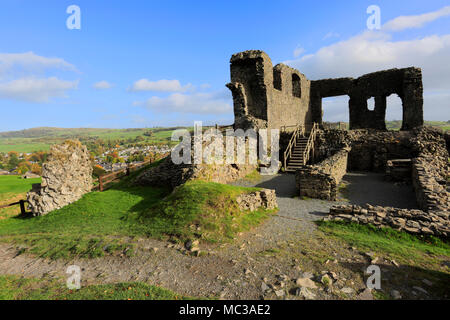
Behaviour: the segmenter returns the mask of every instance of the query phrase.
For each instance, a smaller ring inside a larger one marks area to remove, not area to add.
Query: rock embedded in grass
[[[300,287],[310,288],[314,289],[317,288],[317,287],[314,281],[309,278],[299,278],[296,280],[296,284]]]

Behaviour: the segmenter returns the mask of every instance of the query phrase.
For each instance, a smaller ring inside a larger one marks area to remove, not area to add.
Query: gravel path
[[[243,180],[233,183],[233,185],[248,187],[258,187],[276,190],[277,200],[279,211],[276,217],[272,218],[272,222],[266,225],[266,234],[293,227],[298,231],[309,232],[315,229],[315,225],[313,221],[319,220],[328,214],[330,207],[337,202],[334,202],[312,199],[305,201],[298,199],[295,183],[295,176],[292,174],[280,174],[272,176],[262,176],[260,180],[256,182],[251,182]],[[292,219],[297,219],[303,223],[294,223]]]

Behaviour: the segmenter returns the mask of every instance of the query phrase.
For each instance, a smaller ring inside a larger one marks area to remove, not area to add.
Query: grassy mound
[[[0,241],[16,243],[20,253],[30,252],[39,256],[55,259],[75,257],[92,258],[114,253],[133,254],[135,246],[133,238],[150,236],[155,237],[175,236],[180,239],[197,236],[209,241],[220,241],[233,238],[235,233],[245,230],[258,223],[270,213],[263,210],[250,213],[241,213],[233,200],[241,193],[256,190],[200,181],[190,182],[178,188],[169,196],[169,189],[149,187],[134,186],[132,182],[134,177],[139,174],[141,169],[104,192],[92,192],[85,195],[78,201],[41,217],[25,218],[4,215],[0,221]]]
[[[55,281],[47,281],[40,279],[33,279],[21,278],[14,276],[0,276],[0,300],[172,300],[191,299],[188,297],[184,297],[166,289],[140,282],[121,283],[85,286],[78,290],[68,290],[65,284],[58,283]]]
[[[262,209],[252,212],[240,212],[235,200],[242,193],[260,190],[256,188],[246,188],[201,181],[189,181],[177,188],[167,197],[139,215],[139,220],[144,224],[151,227],[153,231],[152,236],[158,236],[165,234],[174,236],[182,240],[196,237],[211,242],[219,242],[233,239],[238,232],[244,231],[258,224],[270,215],[271,211]]]

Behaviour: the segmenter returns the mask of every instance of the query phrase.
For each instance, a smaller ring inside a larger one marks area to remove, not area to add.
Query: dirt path
[[[4,244],[0,244],[0,274],[12,274],[35,278],[48,277],[56,277],[67,278],[66,271],[68,265],[79,265],[82,269],[82,285],[131,281],[142,281],[152,284],[156,284],[181,294],[208,297],[218,297],[226,299],[242,299],[281,298],[298,299],[303,297],[295,295],[297,278],[316,276],[327,273],[336,279],[332,288],[320,285],[311,291],[309,298],[326,299],[357,298],[359,293],[365,289],[365,283],[363,271],[370,263],[371,258],[364,253],[348,247],[317,232],[313,221],[321,218],[334,203],[320,200],[309,200],[305,201],[294,198],[295,188],[292,175],[279,175],[271,177],[264,177],[256,183],[238,183],[238,184],[276,189],[279,213],[269,219],[263,224],[249,232],[242,234],[232,243],[221,245],[200,246],[204,254],[197,257],[188,254],[182,246],[152,239],[138,239],[137,252],[133,257],[119,256],[111,256],[93,259],[75,259],[71,261],[54,261],[37,258],[27,255],[17,255],[17,248]],[[385,272],[392,273],[405,273],[399,268],[395,267],[392,261],[381,258],[379,262]]]

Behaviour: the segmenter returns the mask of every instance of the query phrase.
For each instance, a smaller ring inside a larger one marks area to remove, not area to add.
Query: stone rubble
[[[363,224],[371,224],[377,226],[388,226],[398,230],[402,230],[412,234],[434,235],[444,238],[449,238],[450,234],[450,226],[448,216],[446,218],[431,212],[426,212],[419,210],[413,210],[388,207],[375,206],[367,205],[363,207],[355,205],[335,205],[330,210],[330,215],[323,220],[348,221]]]
[[[277,208],[277,202],[276,197],[275,190],[267,189],[261,189],[263,190],[243,194],[237,197],[236,201],[241,211],[248,211],[252,212],[257,210],[262,207],[262,208],[270,210]]]

